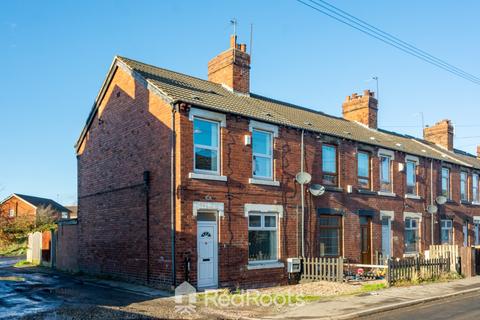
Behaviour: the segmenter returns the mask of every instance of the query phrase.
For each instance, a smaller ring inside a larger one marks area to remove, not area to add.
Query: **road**
[[[407,308],[393,310],[389,312],[381,313],[371,316],[363,318],[362,319],[402,320],[421,319],[436,320],[447,319],[454,320],[480,319],[480,291],[477,292],[463,295],[443,300],[436,301]]]
[[[154,308],[149,312],[149,306],[163,304],[154,298],[114,289],[110,287],[85,282],[80,278],[61,273],[49,272],[45,269],[33,268],[14,268],[13,266],[20,258],[0,258],[0,320],[7,319],[106,319],[155,319],[159,318]],[[144,314],[143,310],[148,310]]]

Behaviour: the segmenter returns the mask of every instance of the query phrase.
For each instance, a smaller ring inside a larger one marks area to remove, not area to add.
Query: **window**
[[[461,200],[466,201],[468,201],[468,191],[467,193],[468,187],[468,178],[467,173],[462,171],[460,174],[460,186]]]
[[[416,181],[416,171],[417,165],[415,161],[407,161],[406,164],[406,180],[407,194],[415,195],[417,194]]]
[[[337,176],[337,158],[336,147],[331,145],[322,145],[322,161],[323,179],[323,183],[329,185],[338,185]]]
[[[61,214],[61,218],[64,219],[68,219],[68,212],[62,212]]]
[[[453,221],[451,220],[441,220],[441,243],[444,244],[453,244]]]
[[[364,189],[369,189],[371,188],[370,179],[370,157],[369,153],[363,152],[358,152],[357,155],[357,165],[358,183],[358,187]]]
[[[465,221],[463,225],[463,246],[466,247],[467,247],[469,242],[468,239],[468,221]]]
[[[15,210],[13,209],[9,209],[9,217],[15,217]]]
[[[249,238],[249,261],[253,262],[266,261],[277,261],[277,214],[267,214],[253,213],[249,215],[248,240]]]
[[[391,159],[390,157],[385,155],[381,155],[380,158],[380,191],[387,192],[392,192],[391,175]]]
[[[320,255],[321,257],[326,256],[341,256],[341,236],[342,238],[341,229],[341,216],[330,216],[326,215],[324,216],[320,216],[318,220],[319,226],[318,239]]]
[[[480,222],[475,222],[474,227],[474,234],[475,240],[474,238],[475,246],[476,246],[480,245]]]
[[[194,161],[194,167],[196,172],[215,174],[219,174],[219,123],[217,122],[198,118],[194,118],[194,154],[195,152]]]
[[[448,199],[450,199],[450,170],[447,168],[442,168],[441,175],[441,181],[442,195],[446,197]]]
[[[419,220],[414,218],[406,218],[405,221],[405,252],[408,253],[414,253],[418,252],[419,239],[418,226]]]
[[[472,200],[473,202],[478,203],[479,201],[479,175],[477,174],[473,174],[472,177]]]
[[[273,165],[273,134],[269,132],[253,129],[252,134],[253,163],[253,176],[257,178],[268,179],[273,179],[272,169]]]

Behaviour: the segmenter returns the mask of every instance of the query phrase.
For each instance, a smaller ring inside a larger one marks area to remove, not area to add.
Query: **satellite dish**
[[[314,196],[319,196],[323,195],[325,191],[325,187],[323,185],[317,184],[312,184],[309,188],[310,193]]]
[[[439,196],[436,198],[436,202],[440,205],[442,205],[446,203],[447,199],[445,196]]]
[[[428,213],[433,214],[434,214],[438,211],[438,207],[434,205],[428,205],[427,208]]]
[[[295,178],[298,183],[303,185],[309,183],[311,180],[311,175],[308,173],[304,172],[300,172],[296,174]]]

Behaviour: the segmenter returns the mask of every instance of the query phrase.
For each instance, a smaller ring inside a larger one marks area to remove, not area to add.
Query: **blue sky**
[[[1,1],[0,6],[0,106],[2,123],[0,127],[0,199],[13,192],[49,197],[67,205],[76,201],[76,161],[74,145],[114,55],[118,54],[177,71],[205,78],[208,60],[228,47],[228,36],[233,31],[228,21],[234,17],[238,20],[239,41],[249,43],[250,22],[254,24],[254,39],[252,56],[251,87],[254,92],[337,115],[341,115],[341,104],[345,97],[353,92],[375,87],[372,76],[380,78],[379,127],[419,136],[421,132],[421,118],[418,112],[423,112],[426,125],[448,117],[456,126],[455,146],[471,152],[480,144],[478,94],[480,87],[407,55],[316,12],[293,0],[271,1],[104,1]],[[480,43],[478,39],[480,2],[474,0],[456,1],[431,1],[331,0],[333,4],[471,73],[480,76]]]

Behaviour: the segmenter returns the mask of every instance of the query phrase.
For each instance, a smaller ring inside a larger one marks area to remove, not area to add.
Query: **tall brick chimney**
[[[452,152],[453,148],[454,129],[450,120],[443,120],[438,122],[434,125],[430,127],[425,127],[423,133],[425,141],[426,140],[442,147]]]
[[[250,77],[250,55],[246,53],[246,44],[237,44],[236,36],[232,35],[230,39],[230,48],[213,58],[208,64],[208,80],[217,83],[225,85],[237,92],[244,93],[249,93]]]
[[[364,95],[359,95],[354,92],[351,96],[347,96],[345,100],[342,105],[343,113],[343,118],[350,121],[355,121],[364,124],[370,128],[377,129],[378,100],[374,97],[374,93],[369,90],[364,90]]]

